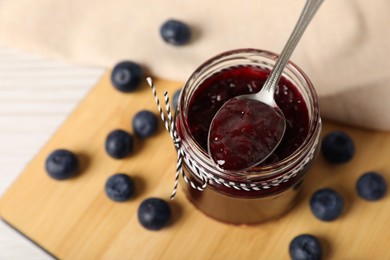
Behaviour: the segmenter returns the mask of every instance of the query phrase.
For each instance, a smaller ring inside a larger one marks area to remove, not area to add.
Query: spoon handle
[[[282,73],[296,46],[308,25],[316,12],[324,0],[307,0],[307,1],[297,23],[288,40],[284,48],[276,62],[260,93],[261,92],[267,92],[273,96],[277,85]]]

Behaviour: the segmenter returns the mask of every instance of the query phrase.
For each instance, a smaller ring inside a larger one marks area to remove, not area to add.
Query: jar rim
[[[208,156],[207,152],[197,142],[189,129],[189,125],[185,115],[187,115],[188,108],[185,107],[186,103],[182,101],[186,95],[189,87],[195,79],[199,77],[220,60],[238,54],[245,54],[254,55],[265,58],[271,62],[275,62],[279,55],[270,51],[260,49],[248,48],[244,48],[240,49],[235,49],[223,52],[207,60],[198,67],[192,74],[187,81],[183,89],[179,102],[178,108],[181,112],[179,117],[182,117],[180,121],[185,127],[180,127],[181,131],[185,130],[186,135],[190,137],[190,140],[186,140],[185,143],[188,147],[194,147],[197,152],[199,152],[202,160],[200,163],[202,167],[215,174],[224,178],[244,181],[251,180],[259,180],[272,178],[273,176],[278,175],[286,169],[291,162],[302,156],[312,143],[311,141],[316,137],[316,131],[321,123],[318,105],[318,98],[313,85],[307,75],[294,63],[289,61],[285,68],[300,80],[310,94],[311,102],[314,106],[312,118],[314,120],[310,120],[309,131],[304,141],[293,153],[279,161],[271,164],[258,166],[249,170],[236,172],[226,171],[217,167]],[[285,72],[282,74],[286,76]],[[191,98],[190,95],[188,102]]]

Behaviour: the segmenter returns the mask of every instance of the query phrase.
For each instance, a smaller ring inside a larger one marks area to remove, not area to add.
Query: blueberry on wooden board
[[[171,19],[171,20],[166,21],[160,28],[160,34],[163,40],[167,43],[177,46],[183,45],[189,42],[191,37],[191,31],[190,27],[186,24],[180,21]]]
[[[131,92],[135,90],[139,85],[143,75],[143,71],[140,65],[136,63],[129,61],[124,61],[117,64],[113,69],[111,75],[111,81],[114,87],[118,90],[122,92]]]
[[[133,136],[127,132],[119,129],[111,132],[107,137],[105,143],[105,148],[107,153],[112,157],[116,159],[121,159],[129,155],[133,150],[134,143]]]
[[[134,132],[138,137],[142,138],[146,138],[154,134],[157,130],[158,125],[158,121],[156,115],[148,110],[144,110],[139,112],[133,117],[132,124]]]
[[[355,153],[355,146],[353,141],[351,137],[347,133],[339,131],[333,131],[328,134],[323,138],[322,143],[321,150],[324,157],[328,162],[338,164],[345,163],[351,160]]]
[[[318,260],[322,259],[322,249],[321,245],[319,241],[315,236],[308,234],[297,235],[290,243],[289,248],[289,253],[292,260]]]
[[[135,191],[135,188],[134,183],[131,177],[127,175],[122,173],[118,173],[111,176],[107,179],[105,186],[105,191],[108,197],[114,201],[121,202],[123,202],[129,200],[133,195]]]
[[[68,150],[63,149],[59,149],[52,152],[47,158],[45,164],[45,169],[49,176],[57,180],[62,180],[67,179],[75,175],[79,168],[79,164],[77,156],[72,152]]]
[[[387,190],[387,185],[386,181],[382,175],[376,172],[368,172],[364,174],[358,179],[358,180],[356,184],[356,189],[359,196],[364,199],[370,201],[375,201],[381,199],[385,194]]]
[[[141,225],[145,228],[151,230],[159,230],[167,225],[171,217],[171,210],[167,202],[159,198],[148,198],[143,201],[140,205],[138,209],[138,218]]]
[[[313,214],[319,219],[325,221],[331,221],[337,219],[341,215],[344,205],[344,201],[340,194],[334,190],[329,188],[325,188],[317,191],[312,195],[310,202],[310,207]]]

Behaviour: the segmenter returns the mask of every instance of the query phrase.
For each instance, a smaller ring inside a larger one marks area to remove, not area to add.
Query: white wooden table
[[[7,189],[26,165],[61,124],[67,116],[90,89],[103,73],[105,69],[96,67],[84,67],[71,65],[46,59],[4,46],[0,46],[0,179],[0,197]],[[51,257],[27,239],[0,221],[0,259],[33,259],[51,259]]]

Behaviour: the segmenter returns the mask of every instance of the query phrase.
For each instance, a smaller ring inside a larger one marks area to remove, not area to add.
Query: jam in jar
[[[184,189],[188,198],[196,207],[207,215],[220,221],[235,224],[255,224],[281,215],[293,207],[300,189],[300,185],[309,169],[318,151],[318,143],[321,130],[321,123],[316,92],[306,75],[293,62],[287,65],[279,82],[275,95],[276,102],[283,112],[286,119],[286,129],[284,137],[275,151],[260,165],[245,171],[224,171],[217,167],[207,153],[207,141],[210,124],[215,114],[224,103],[235,96],[257,92],[261,89],[278,56],[268,51],[252,49],[240,49],[223,53],[205,62],[191,76],[182,91],[176,116],[176,127],[181,143],[181,148],[184,160],[183,167],[185,174],[192,185],[184,183]],[[202,190],[193,187],[201,186],[205,181],[208,185]]]

